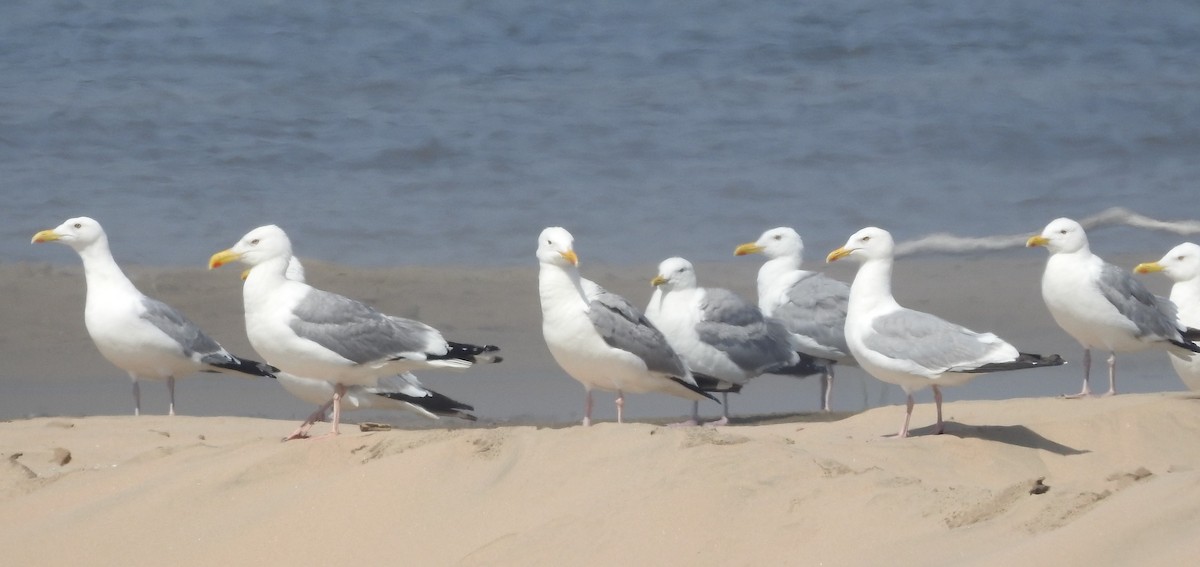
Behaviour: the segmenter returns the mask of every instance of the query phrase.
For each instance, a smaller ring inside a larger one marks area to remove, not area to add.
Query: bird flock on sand
[[[821,410],[830,411],[835,366],[855,367],[906,392],[906,413],[898,437],[908,436],[915,391],[932,388],[937,415],[933,432],[943,433],[941,387],[964,384],[978,374],[1063,365],[1061,355],[1026,353],[991,332],[977,332],[930,314],[901,306],[891,294],[896,245],[888,231],[870,226],[851,235],[844,245],[828,253],[826,262],[846,260],[859,264],[851,284],[802,268],[803,243],[799,234],[788,226],[766,230],[757,240],[735,247],[735,256],[761,254],[766,258],[757,274],[757,305],[726,289],[702,286],[694,265],[680,256],[664,259],[651,279],[652,294],[644,310],[581,275],[573,235],[562,227],[548,227],[539,234],[536,250],[543,337],[553,360],[585,390],[583,426],[592,424],[593,390],[615,393],[617,422],[624,422],[625,394],[659,392],[694,402],[688,424],[701,424],[699,404],[707,400],[722,404],[719,426],[729,422],[729,398],[760,374],[821,378]],[[72,248],[82,259],[86,284],[85,327],[102,355],[132,378],[135,415],[140,413],[140,381],[166,381],[170,397],[169,414],[175,414],[174,380],[200,372],[218,372],[276,379],[287,392],[318,407],[287,439],[306,438],[313,423],[329,419],[329,435],[337,435],[343,409],[406,409],[429,417],[474,420],[473,407],[424,387],[413,372],[440,369],[461,370],[502,360],[497,346],[452,341],[426,323],[383,313],[364,303],[308,285],[288,235],[276,225],[260,226],[209,259],[210,270],[236,262],[246,265],[242,284],[246,337],[263,362],[233,355],[173,307],[140,293],[115,262],[105,232],[97,221],[83,216],[36,233],[31,242],[59,242]],[[1061,217],[1025,243],[1050,252],[1040,286],[1054,321],[1083,347],[1083,388],[1071,397],[1088,397],[1091,350],[1108,351],[1108,396],[1116,393],[1116,353],[1156,349],[1168,352],[1174,369],[1189,388],[1200,391],[1200,248],[1187,242],[1129,272],[1092,254],[1082,224]],[[1154,296],[1132,273],[1162,272],[1175,282],[1169,298]]]

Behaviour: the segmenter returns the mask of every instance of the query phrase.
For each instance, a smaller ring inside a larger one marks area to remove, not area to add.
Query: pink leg
[[[722,398],[723,402],[722,411],[722,418],[707,423],[706,426],[716,427],[727,425],[729,421],[728,412],[728,392],[722,392]],[[694,402],[698,405],[698,402]]]
[[[834,375],[834,371],[833,364],[829,364],[826,368],[822,376],[822,381],[821,385],[823,405],[822,410],[826,412],[831,411],[831,406],[832,386]]]
[[[901,429],[898,435],[899,438],[904,438],[908,436],[909,423],[914,405],[914,401],[912,393],[907,394],[906,409],[906,416]]]
[[[282,440],[286,442],[290,440],[307,438],[309,429],[314,423],[323,419],[330,408],[332,404],[332,400],[322,405],[316,410],[293,432]]]
[[[1104,396],[1111,396],[1116,395],[1115,383],[1116,373],[1116,365],[1115,352],[1110,352],[1110,355],[1107,361],[1108,365],[1110,387],[1108,391]]]
[[[591,418],[593,403],[592,391],[589,389],[585,389],[585,415],[583,421],[583,426],[587,427],[591,425]]]
[[[131,375],[131,379],[133,380],[132,389],[133,396],[135,404],[135,408],[134,415],[139,417],[140,413],[140,384],[135,376]]]
[[[617,418],[619,424],[623,423],[623,410],[624,402],[623,393],[621,390],[617,390],[617,396],[615,402],[616,406]]]
[[[167,378],[167,383],[169,395],[169,411],[168,415],[173,416],[175,415],[175,378],[171,376]]]
[[[1083,359],[1084,377],[1082,389],[1079,394],[1063,396],[1068,399],[1074,399],[1090,397],[1091,393],[1089,385],[1091,358],[1090,349],[1085,347]]]
[[[331,433],[336,436],[340,433],[338,428],[340,423],[341,409],[341,401],[346,391],[346,387],[341,383],[335,385],[335,390],[333,400],[333,411],[331,421]]]
[[[942,414],[942,395],[939,387],[933,385],[932,389],[934,394],[935,403],[936,407],[937,421],[934,433],[939,435],[944,433],[944,424]]]
[[[346,387],[340,383],[335,385],[334,395],[331,403],[333,410],[331,420],[331,428],[330,432],[318,438],[322,438],[336,436],[340,434],[338,427],[340,422],[341,406],[341,400],[346,391]]]

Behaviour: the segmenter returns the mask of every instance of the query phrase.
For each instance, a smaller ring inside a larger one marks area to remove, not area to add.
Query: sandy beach
[[[204,375],[180,381],[180,416],[131,416],[128,379],[99,356],[82,327],[83,281],[78,266],[0,264],[4,322],[0,342],[5,362],[0,383],[0,523],[7,561],[22,565],[109,564],[374,564],[416,562],[438,565],[876,565],[1174,565],[1194,558],[1200,506],[1200,399],[1183,390],[1162,353],[1121,357],[1121,396],[1069,401],[1053,397],[1079,388],[1079,348],[1049,319],[1037,289],[1043,254],[978,259],[906,258],[897,264],[896,293],[899,301],[981,330],[995,331],[1025,350],[1062,353],[1072,364],[1062,368],[982,377],[967,386],[946,390],[947,435],[931,436],[933,410],[928,391],[918,395],[911,440],[890,439],[902,420],[901,394],[851,368],[840,372],[832,416],[815,415],[817,382],[763,377],[731,402],[737,425],[715,430],[656,426],[686,413],[688,403],[657,394],[631,397],[626,411],[641,423],[577,428],[583,389],[559,371],[541,341],[535,268],[350,268],[308,260],[309,281],[394,313],[429,321],[451,337],[501,345],[505,363],[462,373],[426,373],[427,385],[477,407],[480,422],[433,421],[402,414],[351,413],[348,420],[390,422],[392,431],[361,432],[353,425],[337,439],[279,443],[311,407],[290,397],[271,381]],[[140,289],[175,305],[235,353],[253,356],[244,334],[237,269],[127,267]],[[654,266],[588,266],[583,273],[643,304]],[[757,261],[698,265],[701,281],[752,296]],[[147,413],[165,412],[165,387],[151,383],[142,388]],[[601,421],[612,420],[611,397],[600,396],[596,414]],[[834,265],[829,273],[850,280],[851,270]],[[1166,283],[1149,279],[1152,288],[1163,294]]]
[[[20,565],[116,564],[241,565],[281,564],[582,565],[1184,565],[1194,559],[1200,503],[1200,399],[1188,393],[1127,395],[1095,400],[1028,399],[950,403],[948,434],[901,439],[880,437],[895,428],[900,408],[879,408],[833,422],[697,428],[605,423],[590,428],[513,426],[472,429],[347,433],[335,439],[279,443],[287,423],[265,419],[209,417],[138,417],[39,418],[0,423],[0,538],[8,562]]]

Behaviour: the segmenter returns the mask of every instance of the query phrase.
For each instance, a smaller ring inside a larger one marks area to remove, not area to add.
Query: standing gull
[[[409,410],[436,420],[444,416],[476,421],[476,417],[470,413],[474,408],[424,387],[413,373],[407,372],[402,374],[381,378],[376,386],[348,386],[342,400],[343,409]],[[335,390],[334,385],[326,381],[298,376],[279,371],[276,376],[282,388],[297,398],[319,406],[293,433],[285,437],[284,441],[308,437],[308,429],[318,421],[327,419],[332,406],[332,398]],[[285,274],[286,279],[305,283],[305,272],[301,262],[294,255],[289,261]],[[248,270],[243,273],[243,280],[248,274]]]
[[[100,224],[90,217],[71,218],[54,229],[40,231],[32,237],[32,243],[60,242],[74,249],[82,260],[87,289],[84,314],[85,327],[101,354],[114,365],[128,373],[133,382],[134,414],[140,415],[140,380],[166,380],[169,394],[169,415],[175,415],[175,379],[199,372],[225,372],[272,377],[272,369],[261,363],[233,356],[181,313],[168,305],[142,294],[124,274],[112,256],[106,235]]]
[[[735,255],[762,254],[769,258],[758,271],[757,284],[759,307],[766,316],[779,319],[793,335],[794,342],[799,352],[817,359],[822,369],[822,409],[830,412],[835,363],[856,365],[847,345],[844,330],[850,285],[817,272],[801,270],[803,243],[798,233],[790,227],[778,227],[764,232],[757,241],[740,245],[735,250]]]
[[[536,254],[539,261],[539,291],[543,320],[543,333],[548,349],[562,368],[586,388],[583,426],[591,425],[592,389],[615,391],[618,424],[623,421],[624,393],[662,392],[692,400],[715,399],[700,389],[686,365],[672,349],[663,334],[636,308],[625,299],[580,276],[571,233],[560,227],[549,227],[540,232]]]
[[[478,362],[498,362],[500,358],[492,354],[498,347],[447,342],[436,329],[417,321],[386,315],[362,303],[286,278],[286,271],[292,252],[291,242],[285,232],[277,226],[269,225],[253,229],[231,248],[213,255],[208,264],[212,269],[237,260],[250,266],[243,288],[247,335],[252,345],[265,359],[289,374],[324,381],[333,387],[332,401],[331,434],[337,435],[343,398],[351,386],[377,387],[381,378],[421,368],[441,368],[464,369]]]
[[[655,288],[646,311],[647,318],[662,331],[673,349],[680,355],[694,374],[711,376],[728,385],[743,385],[754,377],[797,365],[801,356],[792,349],[790,334],[779,321],[764,317],[757,307],[727,289],[699,287],[694,267],[687,259],[672,257],[660,263],[657,275],[650,281]],[[723,407],[722,418],[710,425],[728,424],[728,390],[722,387]],[[692,423],[699,423],[699,401],[693,401]]]
[[[1200,245],[1193,243],[1184,243],[1175,247],[1158,261],[1140,264],[1134,270],[1139,273],[1162,272],[1174,281],[1169,297],[1170,301],[1176,305],[1180,323],[1191,328],[1200,328]],[[1200,355],[1179,352],[1177,349],[1170,352],[1170,360],[1177,374],[1191,391],[1200,391]]]
[[[894,258],[894,241],[887,231],[869,226],[852,235],[844,246],[833,251],[826,258],[830,263],[846,256],[859,261],[861,265],[851,286],[846,323],[846,338],[851,352],[866,371],[880,380],[900,386],[906,392],[906,416],[898,437],[907,437],[914,402],[913,392],[932,386],[937,412],[936,435],[943,432],[941,385],[962,385],[980,373],[1031,368],[1064,364],[1058,355],[1044,356],[1022,353],[992,333],[978,333],[930,314],[905,308],[899,305],[892,295],[891,281]]]
[[[1084,378],[1082,390],[1071,398],[1091,396],[1089,384],[1091,349],[1102,348],[1108,352],[1109,390],[1105,395],[1115,395],[1116,352],[1135,352],[1150,349],[1166,349],[1187,356],[1187,351],[1200,352],[1200,347],[1190,341],[1197,337],[1178,321],[1175,307],[1170,301],[1155,296],[1127,271],[1106,262],[1091,252],[1085,231],[1079,223],[1066,217],[1049,222],[1041,234],[1028,238],[1027,247],[1045,246],[1050,253],[1041,282],[1042,295],[1050,313],[1059,326],[1079,342],[1084,349]]]

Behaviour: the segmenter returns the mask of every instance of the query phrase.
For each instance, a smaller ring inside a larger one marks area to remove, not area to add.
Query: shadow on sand
[[[1056,454],[1065,456],[1085,454],[1091,451],[1073,448],[1050,440],[1022,425],[1008,425],[1004,426],[992,425],[977,426],[964,424],[952,421],[945,421],[945,434],[961,438],[974,438],[1028,448],[1044,450]],[[911,435],[933,435],[934,427],[933,425],[909,431]]]

